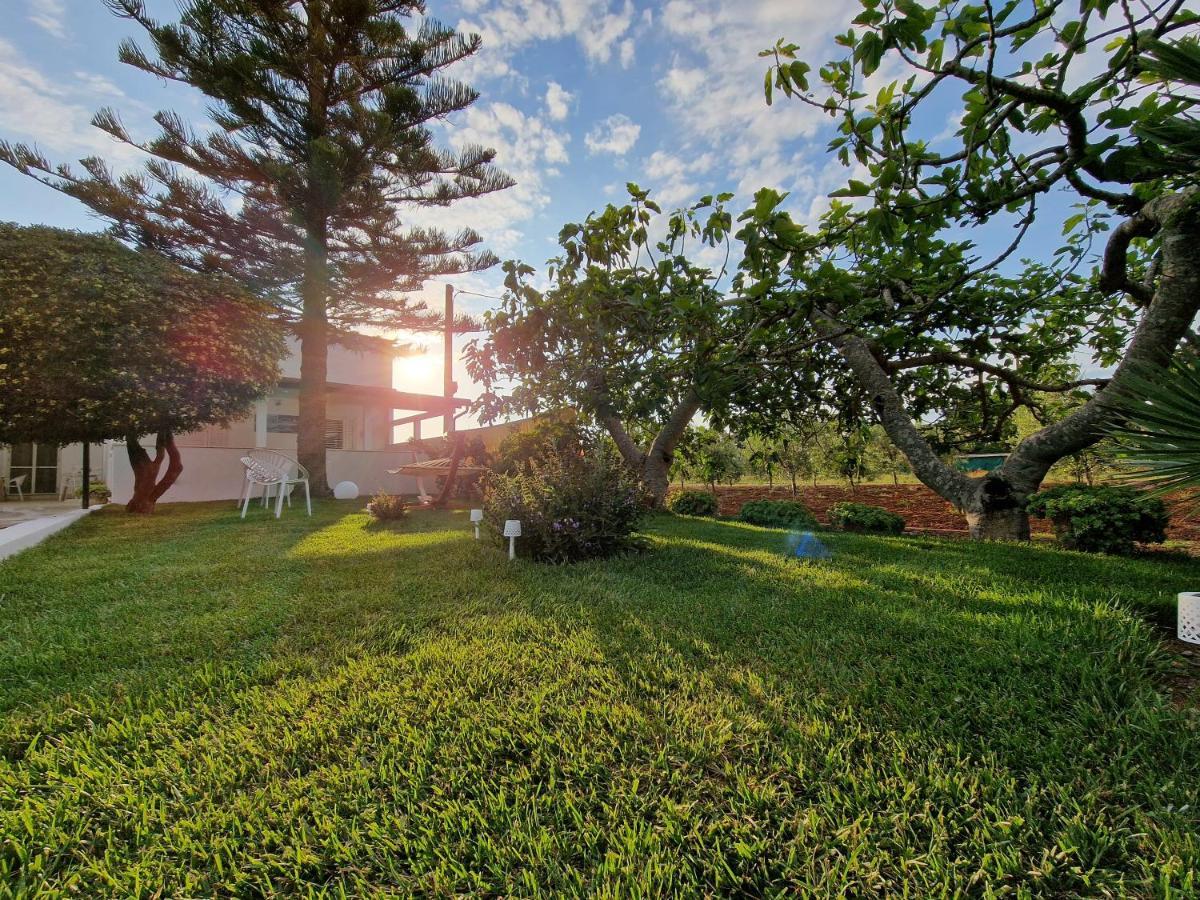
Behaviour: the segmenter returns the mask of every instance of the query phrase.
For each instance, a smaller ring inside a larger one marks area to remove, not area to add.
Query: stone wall
[[[836,503],[846,501],[863,503],[884,508],[905,518],[907,530],[914,532],[966,536],[967,530],[965,519],[955,507],[921,484],[883,485],[858,485],[852,489],[844,485],[800,486],[798,499],[808,507],[822,524],[828,524],[828,509]],[[737,515],[745,501],[761,499],[792,499],[790,487],[770,487],[755,485],[718,486],[719,514],[729,516]],[[1168,536],[1172,540],[1200,541],[1200,512],[1174,510]],[[1034,533],[1051,533],[1050,523],[1035,518],[1031,523]]]

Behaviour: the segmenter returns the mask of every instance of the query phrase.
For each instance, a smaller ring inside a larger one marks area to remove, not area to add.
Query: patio
[[[14,498],[0,503],[0,529],[47,516],[52,516],[76,510],[80,507],[80,501],[76,499],[61,501],[56,498],[44,499],[29,499],[21,502]]]

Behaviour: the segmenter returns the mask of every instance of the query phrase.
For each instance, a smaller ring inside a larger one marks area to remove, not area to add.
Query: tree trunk
[[[641,470],[641,480],[643,487],[651,498],[654,508],[660,508],[664,504],[667,492],[670,485],[669,470],[671,463],[660,454],[651,452],[645,455]]]
[[[128,435],[126,439],[127,451],[134,477],[134,487],[132,495],[126,506],[127,512],[147,515],[154,512],[158,499],[174,484],[183,470],[181,456],[169,430],[157,434],[155,457],[151,457],[135,435]],[[160,481],[158,477],[164,458],[168,460],[167,468]]]
[[[300,325],[301,359],[297,454],[300,464],[308,470],[310,492],[318,496],[328,496],[330,492],[326,468],[326,443],[328,344],[328,302],[330,291],[328,256],[328,219],[337,187],[323,167],[317,164],[317,142],[325,136],[329,123],[328,81],[326,45],[327,35],[323,4],[305,5],[308,16],[307,133],[311,157],[305,176],[308,182],[303,219],[305,230],[304,266],[301,288],[302,313]]]
[[[999,472],[974,480],[971,493],[965,498],[962,506],[972,540],[1026,541],[1030,539],[1030,521],[1025,507],[1029,496],[1037,490],[1038,484],[1019,486],[1013,484]]]
[[[301,352],[299,415],[297,435],[298,461],[308,470],[311,492],[318,496],[326,496],[330,493],[326,471],[326,443],[328,343],[327,305],[328,289],[328,270],[325,225],[321,223],[308,229],[304,278],[302,286],[303,314],[299,329]]]
[[[595,378],[592,383],[597,418],[610,434],[625,461],[638,476],[655,509],[663,506],[670,483],[669,470],[674,460],[674,452],[689,422],[699,407],[699,399],[694,390],[689,389],[668,417],[648,450],[643,452],[631,438],[608,398],[601,378]]]
[[[1157,198],[1111,232],[1104,254],[1100,288],[1109,291],[1139,292],[1128,280],[1126,272],[1130,242],[1137,237],[1160,236],[1162,261],[1156,286],[1148,298],[1127,350],[1109,382],[1073,413],[1021,441],[998,471],[981,478],[971,478],[943,463],[917,428],[889,374],[866,340],[842,327],[832,312],[814,312],[813,324],[826,335],[871,398],[871,405],[890,439],[905,456],[918,479],[943,498],[962,507],[973,538],[1027,540],[1030,533],[1025,504],[1055,462],[1094,445],[1121,415],[1114,403],[1131,375],[1163,372],[1200,308],[1200,257],[1194,250],[1200,242],[1200,191],[1190,190]]]

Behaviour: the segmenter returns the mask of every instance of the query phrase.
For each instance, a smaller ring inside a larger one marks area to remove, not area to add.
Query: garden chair
[[[4,482],[4,492],[6,499],[8,493],[15,489],[18,494],[19,500],[23,502],[23,486],[29,475],[23,474],[22,475],[6,479]]]
[[[284,499],[291,507],[291,493],[295,486],[302,484],[304,488],[308,515],[312,516],[309,482],[309,472],[295,460],[276,451],[257,448],[241,459],[245,472],[245,481],[241,498],[242,518],[246,515],[255,484],[262,486],[264,507],[270,502],[272,491],[275,492],[275,517],[280,518]]]

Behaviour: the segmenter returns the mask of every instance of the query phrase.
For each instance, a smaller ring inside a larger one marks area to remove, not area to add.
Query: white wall
[[[393,367],[394,353],[366,351],[362,352],[351,350],[338,344],[330,344],[328,351],[328,364],[327,382],[393,388]],[[300,378],[300,345],[297,339],[290,337],[287,340],[288,354],[281,364],[282,375],[286,378]]]
[[[178,480],[161,498],[161,502],[187,502],[228,499],[234,500],[241,495],[243,472],[240,458],[249,452],[244,448],[211,448],[188,447],[180,449],[184,469]],[[416,478],[388,475],[387,470],[424,458],[411,450],[377,451],[329,450],[327,454],[327,475],[331,485],[343,480],[355,481],[363,497],[384,489],[390,493],[417,494]],[[132,495],[133,475],[124,446],[114,445],[107,448],[111,451],[109,485],[114,503],[126,503]],[[428,480],[425,486],[431,490],[435,482]]]

